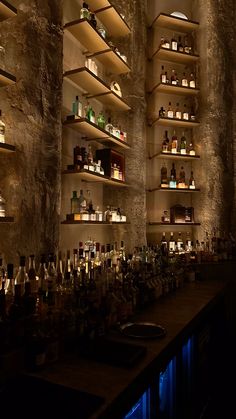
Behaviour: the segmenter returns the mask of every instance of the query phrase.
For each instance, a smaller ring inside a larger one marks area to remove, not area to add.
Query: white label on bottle
[[[195,151],[193,150],[191,150],[189,154],[191,155],[195,155]]]
[[[177,111],[175,116],[177,119],[181,119],[182,115],[181,111]]]
[[[162,48],[170,49],[170,44],[168,43],[163,43],[162,46]]]
[[[188,120],[189,120],[189,114],[186,112],[184,112],[183,115],[183,119]]]
[[[81,216],[81,220],[85,221],[89,221],[89,214],[87,213],[82,213]]]
[[[0,217],[5,217],[5,209],[0,209]]]
[[[166,75],[164,74],[162,74],[161,78],[161,82],[164,83],[168,82],[167,81]]]
[[[173,153],[177,153],[177,148],[172,148],[171,151]]]
[[[196,86],[195,85],[195,81],[193,80],[191,80],[189,84],[191,88],[195,88]]]
[[[188,87],[188,83],[187,79],[182,79],[182,86],[187,87]],[[191,83],[191,82],[190,81],[190,83]],[[190,85],[190,87],[191,87],[191,86]]]
[[[182,154],[186,154],[186,149],[181,149],[180,152]]]
[[[171,44],[172,46],[172,50],[178,51],[177,50],[178,46],[176,41],[173,42],[173,40]]]
[[[169,118],[173,118],[174,116],[174,112],[170,110],[167,112],[167,117]]]
[[[83,109],[82,104],[83,103],[79,102],[78,107],[78,116],[82,118],[83,114]]]
[[[177,85],[177,80],[172,80],[171,83],[173,85]]]

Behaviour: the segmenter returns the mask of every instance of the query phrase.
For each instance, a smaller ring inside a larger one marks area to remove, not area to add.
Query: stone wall
[[[57,246],[59,237],[60,185],[61,116],[62,72],[62,0],[12,0],[12,4],[18,9],[17,17],[9,19],[0,24],[0,43],[6,50],[4,59],[1,63],[1,67],[17,76],[17,84],[0,90],[0,106],[6,126],[6,142],[16,145],[16,153],[10,156],[0,155],[0,187],[7,202],[7,215],[15,215],[15,224],[0,225],[0,252],[4,253],[8,262],[12,261],[18,265],[18,255],[54,251]]]

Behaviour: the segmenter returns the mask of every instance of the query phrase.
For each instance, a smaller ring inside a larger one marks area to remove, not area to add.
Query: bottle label
[[[166,83],[167,82],[167,78],[165,74],[162,74],[161,79],[161,83]]]
[[[171,83],[173,85],[177,85],[177,80],[172,80]]]
[[[186,149],[181,149],[180,152],[182,154],[186,154]]]
[[[167,117],[169,118],[173,118],[174,116],[174,115],[173,111],[169,110],[167,113]]]
[[[172,46],[172,50],[173,50],[177,51],[178,47],[178,46],[176,41],[172,41],[171,46]]]
[[[181,119],[182,116],[181,111],[177,111],[175,115],[175,116],[177,119]]]
[[[191,80],[189,84],[191,88],[195,88],[196,87],[195,82],[194,80]]]
[[[182,80],[182,86],[184,86],[184,87],[188,87],[188,82],[187,79],[184,79]],[[191,87],[191,84],[190,84],[190,87]],[[191,82],[190,83],[191,83]]]
[[[183,115],[183,119],[188,120],[189,120],[189,114],[186,112],[184,112]]]

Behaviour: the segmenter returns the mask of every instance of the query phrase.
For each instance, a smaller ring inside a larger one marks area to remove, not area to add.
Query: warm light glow
[[[188,20],[188,17],[184,14],[180,12],[176,11],[172,13],[171,12],[171,16],[177,17],[183,19]]]

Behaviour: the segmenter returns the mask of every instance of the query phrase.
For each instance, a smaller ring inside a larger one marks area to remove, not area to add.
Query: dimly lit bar
[[[235,76],[236,4],[231,0],[0,0],[0,393],[0,417],[85,419],[228,419],[236,417],[234,388],[231,384],[236,374],[236,284],[235,280],[236,254],[236,124]]]

